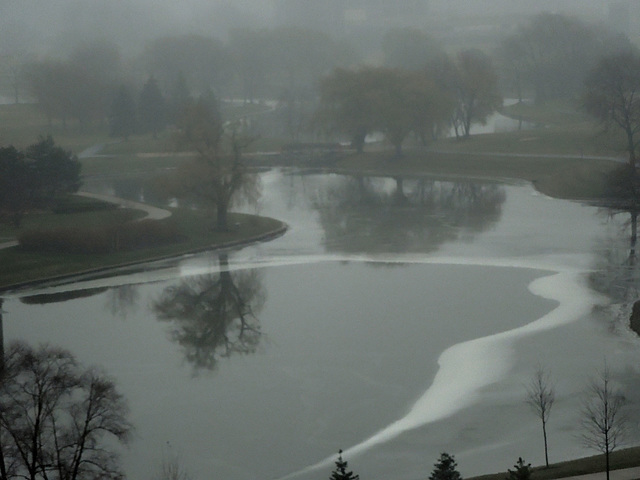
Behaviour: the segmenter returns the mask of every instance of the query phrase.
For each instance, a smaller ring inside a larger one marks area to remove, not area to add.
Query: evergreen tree
[[[145,133],[152,133],[155,138],[160,130],[164,129],[165,123],[165,101],[154,77],[150,77],[143,87],[140,94],[139,105],[139,117],[141,130]]]
[[[359,475],[354,475],[352,471],[347,470],[348,466],[348,462],[342,458],[342,450],[339,450],[339,454],[338,458],[335,463],[336,467],[331,475],[330,480],[359,480]]]
[[[126,86],[122,85],[119,89],[111,105],[111,109],[109,118],[110,136],[115,137],[121,137],[126,139],[135,132],[136,118],[136,106],[134,100]]]
[[[531,476],[531,464],[525,464],[523,459],[520,456],[514,468],[515,470],[508,469],[509,475],[505,480],[530,480]]]
[[[434,465],[434,469],[429,478],[429,480],[462,480],[460,473],[456,470],[457,464],[453,456],[446,453],[442,453],[438,462]]]

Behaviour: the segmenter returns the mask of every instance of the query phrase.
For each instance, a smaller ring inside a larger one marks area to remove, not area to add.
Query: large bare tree
[[[190,197],[206,206],[214,206],[216,210],[216,229],[223,231],[228,230],[228,212],[231,205],[241,197],[251,203],[255,203],[261,193],[259,177],[251,172],[243,162],[242,153],[254,139],[244,134],[244,125],[240,122],[224,122],[217,111],[217,106],[201,100],[188,106],[184,113],[180,128],[179,140],[181,144],[195,151],[196,155],[193,160],[184,162],[173,177],[176,197]]]
[[[77,480],[83,478],[118,478],[122,476],[114,446],[118,443],[127,443],[132,426],[127,419],[128,409],[124,400],[108,377],[96,369],[83,369],[68,351],[45,345],[35,349],[23,343],[15,343],[7,349],[0,387],[0,479],[20,478],[34,480],[53,478],[64,480]]]

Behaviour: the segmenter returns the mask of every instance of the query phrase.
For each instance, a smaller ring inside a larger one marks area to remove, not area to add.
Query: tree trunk
[[[549,465],[548,450],[548,445],[546,427],[546,422],[545,423],[544,419],[542,425],[543,429],[544,446],[545,452],[545,460],[546,466],[548,469]]]
[[[402,142],[398,143],[397,143],[394,145],[395,149],[395,158],[401,158],[403,155],[402,146]]]
[[[219,201],[217,205],[216,224],[216,228],[220,231],[224,231],[228,230],[228,200]]]
[[[364,133],[358,132],[352,136],[351,144],[352,148],[356,149],[357,153],[363,153],[365,143],[366,133]]]
[[[626,130],[628,146],[627,147],[629,154],[629,165],[634,173],[636,173],[636,164],[635,145],[633,135],[633,133],[629,127]]]
[[[5,361],[4,343],[3,332],[3,308],[2,310],[4,300],[0,297],[0,381],[4,373]],[[0,444],[0,455],[1,453],[1,446]],[[1,478],[5,478],[3,475]]]
[[[637,231],[637,222],[638,212],[633,211],[630,213],[631,217],[631,230],[630,247],[629,262],[631,266],[635,265],[636,255]]]

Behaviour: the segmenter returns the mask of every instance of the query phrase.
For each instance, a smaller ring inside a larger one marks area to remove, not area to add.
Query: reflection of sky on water
[[[194,375],[179,345],[168,341],[167,324],[157,321],[149,308],[165,289],[180,284],[181,278],[215,273],[219,269],[216,257],[208,254],[194,256],[159,269],[108,280],[94,280],[84,285],[96,289],[96,296],[43,306],[23,304],[13,297],[5,302],[5,338],[23,338],[68,346],[84,361],[104,365],[117,379],[131,403],[140,438],[126,458],[132,477],[144,476],[167,440],[177,447],[193,472],[203,479],[212,473],[232,479],[280,477],[312,465],[342,448],[348,450],[382,431],[383,442],[348,457],[351,466],[365,478],[415,479],[427,475],[440,451],[455,453],[464,476],[507,468],[520,455],[535,464],[543,460],[538,422],[522,402],[523,385],[539,361],[550,367],[558,385],[558,398],[550,424],[552,461],[587,453],[574,438],[580,391],[588,374],[601,365],[605,354],[610,365],[630,378],[639,364],[638,341],[622,332],[612,333],[598,316],[587,313],[598,298],[585,290],[584,272],[590,268],[598,239],[610,230],[593,208],[541,197],[528,186],[503,186],[504,198],[487,206],[485,220],[465,219],[470,207],[447,194],[435,196],[427,209],[415,199],[416,183],[404,182],[409,203],[393,204],[395,180],[374,180],[366,192],[375,194],[374,203],[364,208],[338,197],[348,179],[338,176],[287,176],[276,171],[265,174],[260,213],[285,220],[292,228],[284,237],[231,254],[230,269],[259,272],[267,301],[258,316],[263,334],[255,354],[225,358],[212,373]],[[412,252],[379,250],[373,238],[359,239],[360,253],[343,249],[343,233],[330,232],[322,222],[323,209],[336,218],[340,208],[351,209],[341,218],[359,222],[360,232],[371,232],[371,219],[380,208],[386,222],[404,213],[425,227],[409,230]],[[105,284],[136,284],[151,276],[158,283],[132,286],[137,292],[98,291]],[[385,428],[404,417],[406,429],[396,436],[385,433]],[[455,221],[428,215],[434,209],[454,215]],[[330,474],[330,466],[300,478],[316,478]],[[55,293],[70,287],[53,287],[43,292]]]

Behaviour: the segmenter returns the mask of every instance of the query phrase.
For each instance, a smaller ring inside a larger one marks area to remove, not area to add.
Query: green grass
[[[523,103],[518,103],[501,108],[500,111],[505,115],[516,119],[520,119],[540,125],[565,125],[577,123],[588,122],[591,120],[585,111],[581,107],[578,101],[562,100],[555,100],[543,104]]]
[[[197,212],[185,209],[175,209],[174,214],[169,220],[177,222],[178,229],[186,238],[180,243],[139,250],[100,255],[95,255],[25,252],[18,247],[0,250],[0,263],[3,267],[0,272],[0,290],[25,282],[32,282],[44,279],[129,264],[141,263],[156,259],[176,256],[187,253],[204,250],[218,246],[233,244],[261,237],[282,229],[284,224],[274,219],[242,214],[229,214],[229,224],[233,226],[229,231],[221,232],[213,229],[214,218],[202,212]]]
[[[131,175],[148,174],[177,167],[183,161],[185,157],[177,154],[163,155],[158,156],[150,155],[139,156],[134,154],[125,154],[113,157],[98,157],[81,159],[83,177],[98,176],[110,176],[116,174],[119,176]]]
[[[99,143],[103,143],[109,140],[106,129],[106,125],[97,125],[89,127],[83,132],[76,123],[70,122],[66,128],[59,122],[53,122],[51,126],[44,115],[38,111],[37,106],[30,104],[19,104],[15,105],[0,105],[0,146],[13,145],[20,149],[36,142],[39,136],[52,135],[57,144],[77,154],[89,146]]]
[[[117,139],[111,138],[100,153],[108,155],[129,155],[147,152],[170,152],[175,150],[175,142],[174,134],[169,132],[165,132],[154,138],[151,134],[139,135],[133,135],[126,139]]]
[[[491,152],[525,154],[591,156],[607,156],[624,157],[626,153],[617,146],[624,145],[617,136],[603,133],[597,126],[589,122],[583,122],[566,126],[544,127],[518,131],[490,134],[474,135],[466,139],[445,139],[434,144],[433,148],[438,150],[469,153],[482,152]]]
[[[542,467],[534,467],[532,473],[531,480],[549,480],[593,473],[605,472],[605,465],[604,454],[579,459],[553,464],[548,468]],[[640,466],[640,446],[615,451],[610,455],[611,470],[635,467]],[[504,480],[508,478],[508,472],[504,471],[499,473],[468,478],[465,480]]]

